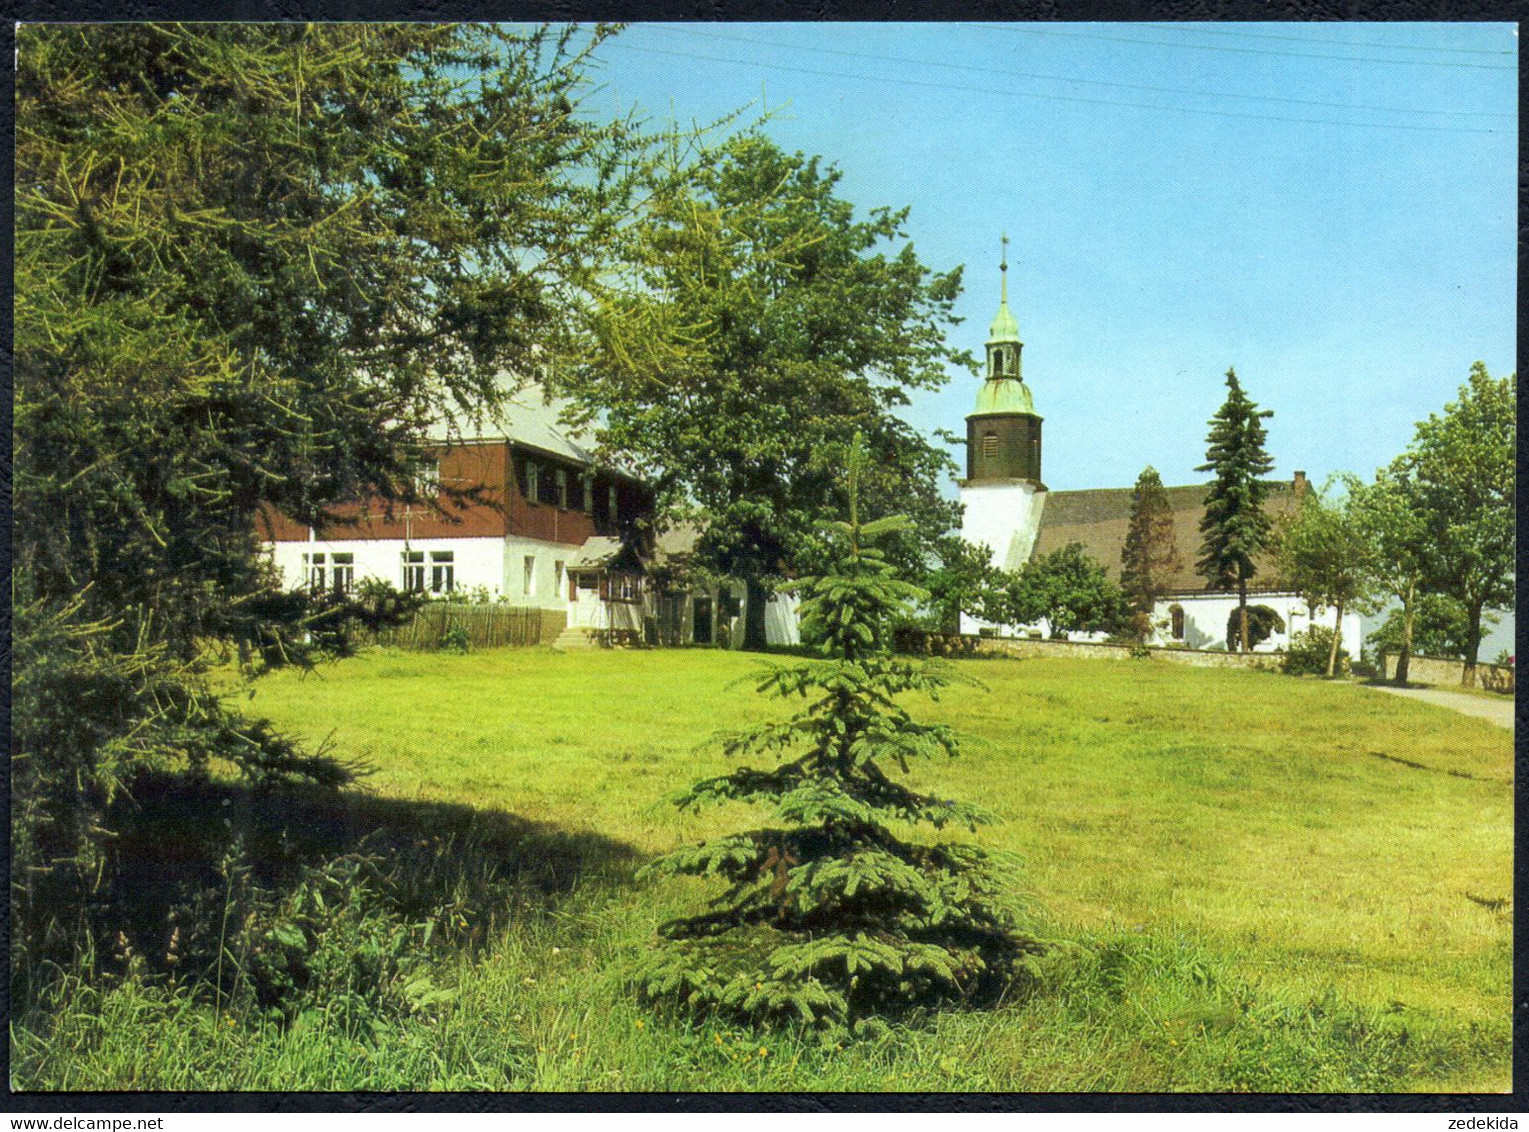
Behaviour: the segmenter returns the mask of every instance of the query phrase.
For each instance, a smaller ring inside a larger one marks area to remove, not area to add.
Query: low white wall
[[[1239,604],[1235,595],[1195,594],[1167,598],[1157,603],[1153,620],[1170,624],[1155,633],[1150,642],[1165,645],[1171,641],[1171,606],[1182,606],[1185,617],[1184,644],[1193,649],[1225,649],[1228,620]],[[1274,610],[1284,621],[1285,629],[1274,633],[1254,648],[1255,652],[1272,652],[1287,649],[1292,636],[1308,629],[1314,621],[1304,599],[1294,594],[1260,594],[1249,596],[1248,606],[1264,605]],[[960,633],[971,635],[997,627],[1000,636],[1023,638],[1037,632],[1045,639],[1051,639],[1051,626],[1046,618],[1025,626],[995,626],[962,613],[960,621]],[[1362,639],[1361,619],[1356,613],[1344,613],[1340,642],[1353,658],[1358,658]],[[1314,623],[1329,628],[1334,624],[1334,610],[1318,606]],[[1070,635],[1070,640],[1103,642],[1107,634],[1078,632]]]

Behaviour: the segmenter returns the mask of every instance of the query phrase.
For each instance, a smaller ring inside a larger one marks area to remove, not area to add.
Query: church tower
[[[958,483],[964,510],[962,537],[969,543],[989,546],[995,566],[1015,571],[1030,558],[1046,490],[1041,478],[1041,417],[1036,414],[1030,389],[1023,380],[1021,366],[1022,347],[1017,323],[1008,306],[1006,249],[1008,240],[1004,237],[1000,307],[991,325],[986,352],[986,378],[977,395],[975,411],[967,417],[966,478]]]

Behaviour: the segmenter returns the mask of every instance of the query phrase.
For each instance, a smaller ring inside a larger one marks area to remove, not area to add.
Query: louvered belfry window
[[[996,433],[992,432],[986,432],[982,438],[982,455],[987,458],[997,457],[998,452],[998,438]]]

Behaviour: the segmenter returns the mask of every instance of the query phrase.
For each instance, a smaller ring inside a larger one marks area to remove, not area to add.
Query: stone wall
[[[1414,655],[1409,659],[1408,683],[1443,685],[1458,685],[1461,681],[1464,666],[1461,660],[1429,658]],[[1477,664],[1477,684],[1482,688],[1512,694],[1515,690],[1515,668],[1486,664]],[[1396,657],[1383,655],[1380,660],[1382,678],[1390,679],[1394,673]]]
[[[951,655],[1078,658],[1084,659],[1133,660],[1133,646],[1102,643],[1088,643],[1043,639],[979,638],[964,636],[960,638],[933,638],[931,642],[950,642],[944,649],[935,644],[934,650]],[[1283,665],[1283,653],[1257,652],[1246,655],[1221,652],[1167,648],[1149,648],[1150,658],[1191,666],[1255,668],[1277,670]]]

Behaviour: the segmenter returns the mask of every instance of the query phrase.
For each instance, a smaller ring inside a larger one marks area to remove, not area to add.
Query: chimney
[[[1304,470],[1295,470],[1292,485],[1293,494],[1298,498],[1302,497],[1310,487]]]

